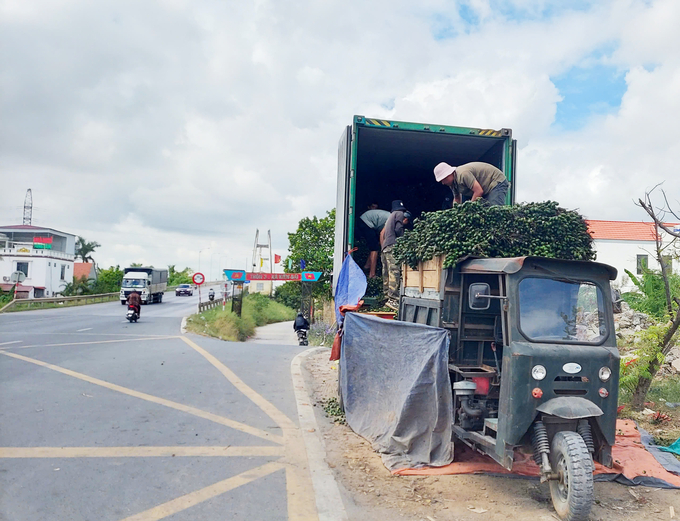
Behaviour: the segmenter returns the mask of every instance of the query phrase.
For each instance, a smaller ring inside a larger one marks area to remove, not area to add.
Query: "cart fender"
[[[603,412],[596,404],[584,398],[576,397],[559,397],[551,399],[537,407],[536,410],[542,413],[566,419],[578,419],[602,416]]]

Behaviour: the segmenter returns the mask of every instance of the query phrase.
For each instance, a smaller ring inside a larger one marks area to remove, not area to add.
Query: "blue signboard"
[[[246,279],[246,274],[245,270],[234,270],[224,269],[224,273],[228,281],[244,282]]]
[[[301,280],[304,282],[317,282],[322,274],[322,272],[302,272],[301,275]]]

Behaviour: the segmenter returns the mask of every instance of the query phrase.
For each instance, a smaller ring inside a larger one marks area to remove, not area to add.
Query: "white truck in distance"
[[[133,290],[137,291],[141,297],[142,304],[149,304],[157,302],[162,302],[163,295],[167,287],[168,274],[168,270],[143,267],[130,267],[124,269],[124,275],[120,292],[120,298],[121,304],[125,305],[128,297]]]

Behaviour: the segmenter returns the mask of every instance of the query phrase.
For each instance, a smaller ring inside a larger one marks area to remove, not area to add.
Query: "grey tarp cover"
[[[448,367],[449,338],[446,329],[373,317],[356,313],[348,313],[345,318],[340,364],[340,382],[348,426],[372,443],[374,449],[382,454],[383,462],[388,469],[413,468],[420,466],[442,466],[451,463],[453,456],[451,439],[452,395]]]

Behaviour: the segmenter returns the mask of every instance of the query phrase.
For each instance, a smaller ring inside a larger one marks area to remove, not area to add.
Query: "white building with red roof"
[[[627,270],[637,276],[642,274],[643,266],[657,271],[661,268],[656,259],[656,244],[657,236],[654,224],[650,222],[618,221],[586,220],[589,230],[594,240],[593,246],[597,253],[597,261],[614,266],[619,271],[616,283],[623,291],[633,290],[634,285],[624,271]],[[671,247],[665,250],[666,266],[674,273],[680,273],[680,264],[677,258],[679,249]],[[659,239],[663,245],[668,245],[673,237],[659,229]],[[664,223],[668,229],[680,231],[680,223]]]
[[[22,298],[36,298],[52,296],[62,291],[68,283],[73,282],[75,253],[75,235],[48,228],[26,225],[0,226],[0,288],[8,292],[14,285],[10,279],[12,272],[24,272],[25,278],[18,288],[18,296]]]

